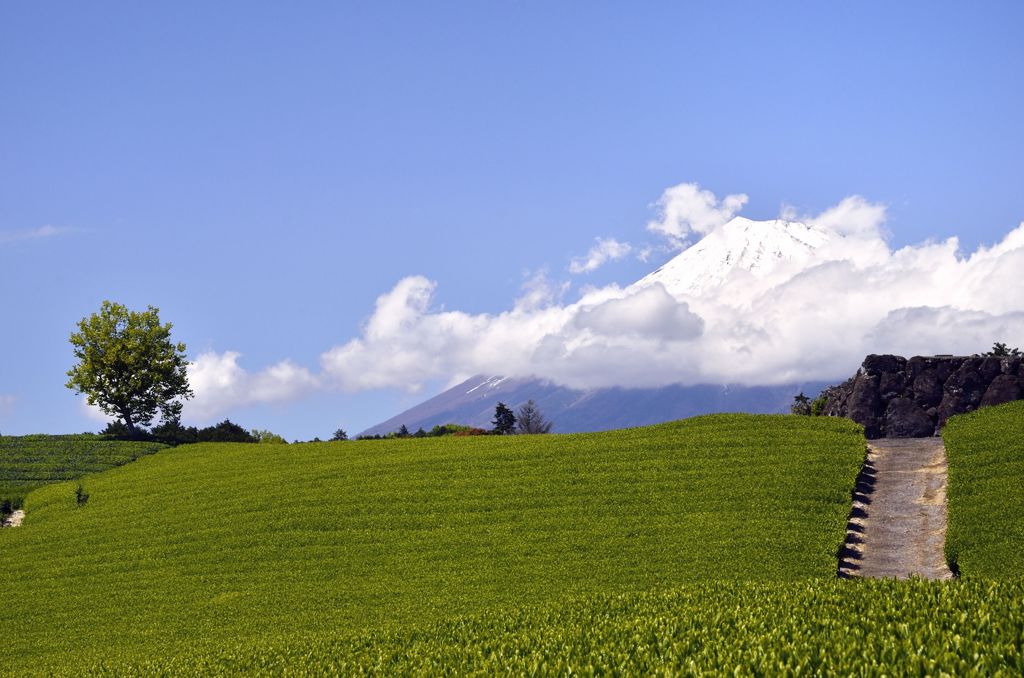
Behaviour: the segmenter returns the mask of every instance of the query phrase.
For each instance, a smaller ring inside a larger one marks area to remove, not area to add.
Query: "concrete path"
[[[947,521],[946,497],[947,465],[945,450],[941,438],[929,438],[871,440],[866,463],[859,476],[845,544],[839,564],[839,576],[844,577],[893,578],[903,579],[916,576],[928,579],[949,579],[953,577],[944,557],[944,545]]]

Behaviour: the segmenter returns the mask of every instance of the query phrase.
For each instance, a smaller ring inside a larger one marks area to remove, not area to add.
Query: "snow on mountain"
[[[715,230],[655,271],[635,283],[632,287],[637,288],[660,282],[674,296],[700,297],[704,293],[725,283],[739,271],[744,271],[757,278],[766,277],[783,264],[799,265],[812,256],[814,251],[830,240],[830,235],[821,229],[801,223],[781,220],[755,221],[741,217],[737,217]]]

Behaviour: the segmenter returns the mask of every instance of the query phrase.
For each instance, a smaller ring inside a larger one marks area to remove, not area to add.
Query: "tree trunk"
[[[128,431],[128,435],[130,439],[137,439],[139,436],[139,432],[130,415],[126,414],[122,414],[122,418]]]

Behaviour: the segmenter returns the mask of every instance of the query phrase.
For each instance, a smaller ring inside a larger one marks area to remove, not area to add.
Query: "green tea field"
[[[951,472],[950,534],[963,578],[953,582],[837,580],[836,558],[865,444],[858,426],[837,418],[717,415],[640,429],[565,436],[453,438],[275,446],[207,444],[175,448],[83,480],[91,500],[78,507],[72,483],[47,486],[28,495],[26,525],[0,534],[6,567],[0,574],[0,669],[11,674],[110,675],[586,674],[735,675],[817,674],[822,675],[1020,675],[1024,670],[1024,571],[1021,560],[1004,558],[1015,535],[993,538],[1022,515],[1018,505],[992,500],[1002,486],[991,479],[1020,473],[1019,436],[989,437],[994,429],[1024,429],[1024,402],[956,418],[946,430]],[[988,454],[979,465],[969,455]]]
[[[1024,576],[1024,400],[986,409],[952,418],[943,435],[948,450],[950,483],[949,498],[949,527],[946,550],[948,559],[955,563],[964,577],[1004,578]]]
[[[115,441],[92,435],[31,435],[18,437],[0,436],[0,503],[7,501],[14,507],[20,507],[25,495],[32,490],[43,485],[79,477],[85,474],[103,471],[126,463],[164,448],[160,443]]]
[[[101,661],[136,661],[238,645],[253,647],[283,638],[414,628],[457,616],[584,596],[639,592],[699,581],[793,581],[833,578],[853,481],[865,453],[859,428],[842,420],[724,415],[601,434],[428,439],[278,446],[214,444],[177,447],[80,481],[91,499],[81,507],[74,499],[75,482],[44,487],[27,497],[25,526],[0,533],[3,554],[0,664],[9,670],[74,672]]]

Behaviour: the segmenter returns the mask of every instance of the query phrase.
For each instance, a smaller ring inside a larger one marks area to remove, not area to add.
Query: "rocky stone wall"
[[[869,355],[856,375],[847,382],[824,390],[825,403],[821,414],[847,417],[864,426],[867,438],[896,438],[935,436],[950,417],[982,407],[1000,404],[1024,398],[1024,369],[1021,357],[942,356],[905,358],[893,355]]]

